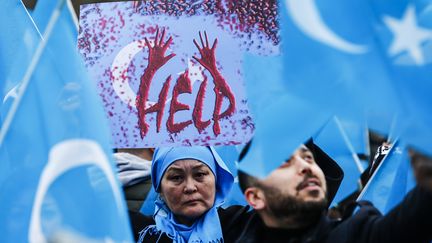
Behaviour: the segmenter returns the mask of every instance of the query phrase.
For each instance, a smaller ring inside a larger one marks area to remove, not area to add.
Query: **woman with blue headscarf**
[[[219,208],[230,190],[233,182],[233,177],[223,161],[212,147],[172,147],[157,149],[153,157],[151,174],[153,186],[158,195],[155,204],[155,211],[153,217],[153,224],[147,225],[140,233],[139,242],[223,242],[223,235],[219,215],[223,210]]]

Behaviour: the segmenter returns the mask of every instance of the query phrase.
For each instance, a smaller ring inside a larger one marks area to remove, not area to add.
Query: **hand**
[[[409,154],[411,158],[411,162],[416,179],[418,185],[428,190],[432,191],[432,158],[413,149],[409,149]]]
[[[157,28],[153,48],[147,38],[145,38],[145,40],[146,44],[149,49],[148,66],[148,68],[156,70],[166,64],[169,60],[175,56],[175,54],[173,53],[165,57],[165,53],[172,41],[172,37],[169,38],[164,45],[163,40],[165,36],[165,29],[162,30],[162,34],[160,40],[159,39],[159,28]]]
[[[201,55],[201,59],[195,56],[192,57],[197,61],[212,74],[213,74],[217,73],[215,51],[217,44],[217,37],[215,40],[211,48],[209,46],[208,38],[206,32],[204,31],[205,40],[205,44],[202,37],[201,32],[199,32],[199,33],[202,49],[194,38],[193,42],[199,51]]]

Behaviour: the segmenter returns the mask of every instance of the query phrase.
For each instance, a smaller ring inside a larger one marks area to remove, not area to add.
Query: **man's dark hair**
[[[244,193],[246,189],[250,187],[254,187],[259,186],[259,182],[258,179],[240,170],[238,170],[238,175],[239,185],[241,189],[242,192]]]

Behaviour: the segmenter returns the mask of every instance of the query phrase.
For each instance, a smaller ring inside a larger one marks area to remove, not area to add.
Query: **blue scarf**
[[[139,242],[142,242],[145,234],[159,234],[164,233],[176,243],[191,242],[195,243],[222,242],[223,238],[222,231],[220,224],[217,208],[223,204],[224,200],[231,188],[233,181],[233,176],[225,164],[220,157],[212,147],[174,147],[170,148],[164,148],[156,149],[152,163],[152,184],[156,192],[160,192],[160,182],[167,168],[173,163],[178,160],[185,159],[196,159],[206,164],[215,176],[216,182],[216,192],[214,205],[206,213],[196,220],[192,226],[188,226],[177,223],[172,213],[159,194],[155,202],[155,211],[153,215],[156,225],[147,226],[141,233]]]

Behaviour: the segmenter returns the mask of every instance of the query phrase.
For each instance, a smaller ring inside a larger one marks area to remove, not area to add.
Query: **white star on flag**
[[[394,38],[392,43],[389,49],[389,55],[394,56],[405,51],[407,51],[417,65],[421,65],[424,64],[424,59],[423,54],[421,48],[422,43],[428,40],[432,40],[432,31],[428,29],[420,27],[417,24],[415,9],[413,6],[409,6],[405,12],[401,20],[399,20],[389,16],[384,16],[384,21],[387,26],[394,34]]]

